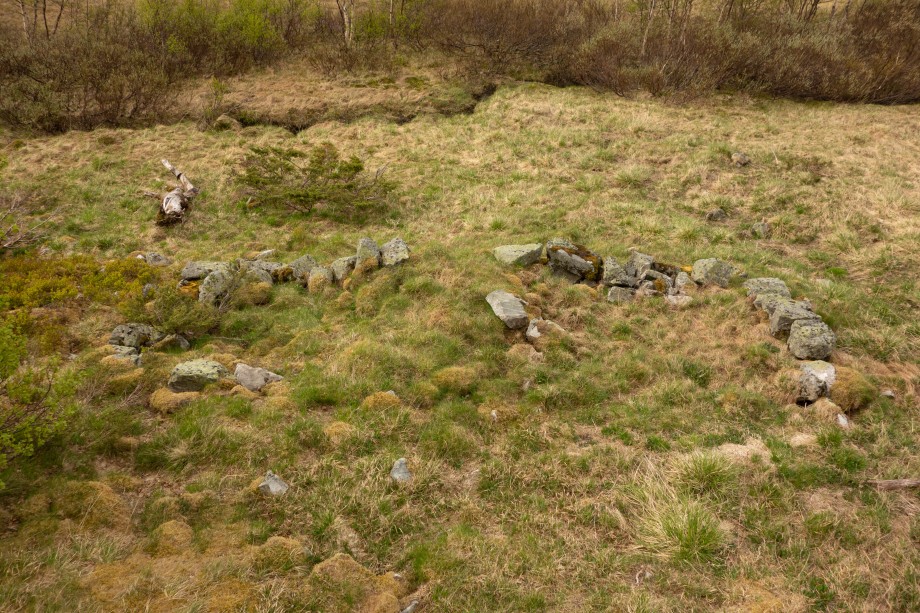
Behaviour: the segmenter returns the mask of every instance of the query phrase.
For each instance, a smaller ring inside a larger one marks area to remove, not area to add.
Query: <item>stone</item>
[[[788,301],[776,303],[770,318],[770,333],[775,337],[779,338],[788,334],[794,321],[805,320],[820,321],[820,317],[812,311],[803,302]]]
[[[318,265],[317,261],[310,255],[305,255],[288,264],[288,266],[291,270],[293,279],[301,284],[306,285],[308,281],[311,270]]]
[[[880,392],[880,396],[886,398],[891,399],[895,399],[895,393],[892,389],[887,389]]]
[[[754,278],[745,281],[742,286],[746,291],[748,297],[755,297],[765,294],[775,295],[786,298],[791,298],[791,294],[785,282],[777,278]]]
[[[276,497],[284,495],[289,490],[289,485],[271,471],[270,469],[258,485],[257,489],[260,493],[267,496]]]
[[[250,391],[257,392],[270,383],[283,380],[282,376],[259,367],[254,367],[241,363],[236,365],[234,375],[238,383]]]
[[[611,287],[607,295],[607,301],[613,303],[624,303],[633,301],[636,295],[636,291],[630,288],[616,286]]]
[[[316,266],[309,272],[308,288],[311,293],[321,292],[332,285],[334,282],[334,275],[331,269],[323,266]]]
[[[631,285],[631,280],[625,269],[619,263],[614,257],[605,257],[603,260],[603,269],[602,284],[605,286],[627,286]]]
[[[173,262],[168,257],[156,252],[150,252],[143,254],[142,259],[149,265],[157,267],[163,267],[168,266]]]
[[[704,285],[708,284],[717,285],[724,288],[728,286],[734,270],[732,266],[726,262],[715,258],[708,258],[698,260],[694,263],[691,274],[691,278],[698,283]]]
[[[828,395],[836,380],[836,370],[833,365],[824,361],[817,360],[802,362],[797,403],[814,403],[820,398]]]
[[[528,326],[530,319],[524,308],[524,304],[523,300],[512,294],[503,290],[496,290],[487,295],[486,300],[491,307],[495,315],[510,329],[522,329]]]
[[[500,262],[507,265],[516,265],[525,267],[540,261],[543,251],[543,245],[538,243],[533,244],[515,245],[505,245],[494,248],[493,253],[494,257]]]
[[[117,326],[113,331],[109,340],[110,345],[129,347],[137,349],[152,345],[162,339],[165,335],[148,324],[138,323],[129,323]]]
[[[357,260],[356,256],[349,256],[336,259],[329,267],[333,274],[333,280],[340,283],[348,277],[354,269]]]
[[[737,167],[741,167],[749,165],[751,161],[750,157],[746,154],[742,152],[733,152],[731,155],[731,160],[733,164]]]
[[[796,358],[806,360],[824,360],[828,358],[835,348],[836,336],[829,326],[818,320],[803,319],[794,321],[791,326],[788,342],[788,347],[790,351]]]
[[[838,426],[844,429],[848,429],[850,426],[850,422],[846,415],[841,413],[837,413],[836,419]]]
[[[645,274],[652,269],[654,262],[654,257],[637,251],[633,251],[628,258],[624,268],[627,275],[637,281],[645,278]]]
[[[635,296],[645,297],[658,296],[663,292],[660,292],[654,282],[650,281],[642,281],[636,291]]]
[[[567,337],[569,333],[553,321],[542,319],[532,319],[529,324],[525,336],[528,341],[537,349],[541,351],[546,347],[548,343]]]
[[[216,270],[206,276],[199,287],[198,296],[199,302],[210,306],[216,306],[228,296],[234,284],[234,277],[229,268]]]
[[[160,341],[153,345],[152,349],[156,351],[165,351],[177,349],[182,351],[186,351],[190,349],[190,342],[183,336],[179,334],[171,334],[166,336]]]
[[[772,228],[770,224],[766,222],[758,222],[751,225],[750,232],[751,236],[756,239],[766,239],[770,237],[772,233]]]
[[[556,273],[576,282],[582,280],[598,281],[600,277],[602,258],[585,247],[570,242],[564,239],[552,239],[546,243],[546,252],[551,270]]]
[[[176,393],[166,388],[160,388],[152,393],[148,400],[148,404],[153,410],[163,414],[171,413],[200,398],[201,394],[197,391]]]
[[[407,243],[402,238],[394,238],[383,245],[380,249],[380,262],[382,266],[387,267],[397,265],[404,261],[408,260],[410,256],[410,249]]]
[[[356,268],[362,274],[378,268],[380,264],[381,252],[376,242],[369,238],[365,237],[358,241],[356,252]]]
[[[394,462],[393,466],[390,472],[391,479],[397,482],[409,482],[412,478],[411,472],[409,471],[406,458],[400,458]]]
[[[269,249],[258,252],[250,259],[257,260],[268,260],[276,255],[277,251],[276,249]]]
[[[718,222],[726,220],[728,217],[727,213],[721,208],[716,208],[706,213],[705,217],[707,221]]]
[[[215,383],[223,377],[229,376],[229,372],[224,366],[217,362],[205,359],[197,359],[191,361],[180,363],[173,369],[168,382],[169,389],[175,392],[199,391],[209,384]]]
[[[697,285],[695,281],[693,281],[690,275],[683,271],[679,271],[676,276],[674,283],[674,288],[678,293],[683,294],[697,290]]]
[[[141,357],[137,348],[125,346],[117,345],[113,346],[114,352],[112,356],[120,360],[128,360],[136,366],[140,364]]]
[[[670,292],[673,286],[673,281],[668,275],[654,270],[648,270],[645,275],[644,280],[650,281],[654,284],[655,290],[663,294]]]
[[[284,264],[277,262],[273,262],[262,260],[246,260],[244,259],[239,261],[239,270],[246,273],[253,273],[253,278],[271,283],[273,282],[275,275],[280,269],[285,268]]]
[[[694,299],[690,296],[679,294],[674,295],[668,295],[663,298],[670,306],[680,309],[686,308],[691,305]]]
[[[242,125],[241,122],[232,117],[227,114],[221,114],[211,123],[211,128],[216,131],[237,131],[242,129]]]
[[[229,270],[230,266],[227,262],[207,261],[193,261],[186,264],[183,268],[180,274],[181,279],[187,281],[193,281],[203,279],[213,272],[220,270]]]

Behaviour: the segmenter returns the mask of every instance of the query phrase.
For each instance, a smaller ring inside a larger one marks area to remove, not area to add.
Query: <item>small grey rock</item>
[[[513,245],[505,245],[494,248],[493,253],[494,257],[503,264],[509,265],[528,266],[540,261],[543,251],[543,244],[533,243],[535,244]]]
[[[706,213],[706,220],[713,222],[718,222],[726,220],[728,217],[727,213],[721,208],[717,208],[710,211]]]
[[[400,458],[395,461],[390,472],[391,479],[397,482],[407,482],[411,480],[412,476],[409,470],[406,458]]]
[[[229,375],[227,369],[220,363],[202,358],[178,364],[173,370],[167,384],[170,390],[176,392],[199,391],[209,384],[217,382],[221,378]]]
[[[764,294],[771,294],[787,298],[791,298],[791,293],[784,281],[777,278],[754,278],[745,281],[742,286],[747,292],[748,297],[754,296],[755,297]]]
[[[669,293],[673,286],[673,281],[668,275],[654,270],[648,270],[645,275],[644,280],[650,281],[654,284],[656,291],[663,293]]]
[[[825,360],[830,356],[834,349],[836,341],[836,336],[829,326],[819,320],[801,319],[795,321],[791,324],[788,345],[790,351],[797,359],[812,360]]]
[[[703,284],[712,284],[727,288],[734,270],[732,266],[726,262],[715,258],[698,259],[693,265],[691,278],[698,283]]]
[[[734,152],[731,156],[731,160],[733,164],[737,167],[741,167],[749,165],[752,162],[749,156],[742,152]]]
[[[269,496],[276,497],[284,495],[289,490],[289,485],[270,470],[266,472],[266,475],[258,486],[258,491],[264,495]]]
[[[240,363],[236,365],[234,375],[238,383],[250,391],[258,392],[269,383],[280,381],[284,378],[263,368],[255,367]]]
[[[844,429],[848,429],[850,426],[850,422],[846,415],[839,413],[836,418],[838,426]]]
[[[612,286],[607,295],[607,301],[613,303],[624,303],[634,301],[636,293],[634,289],[616,286]]]
[[[787,301],[777,303],[770,317],[770,333],[775,337],[779,338],[787,334],[791,329],[793,322],[801,320],[813,320],[820,321],[820,317],[812,311],[804,303],[793,301]]]
[[[507,327],[511,329],[521,329],[527,327],[529,323],[529,317],[523,307],[524,302],[516,296],[504,290],[495,290],[486,296],[486,300],[491,307],[495,315],[504,322]]]
[[[304,255],[289,264],[294,280],[302,284],[306,285],[308,281],[311,270],[318,265],[317,261],[310,255]]]
[[[772,233],[772,228],[770,224],[766,222],[757,222],[752,225],[750,231],[752,237],[756,239],[765,239],[770,237]]]
[[[255,255],[254,260],[267,260],[272,257],[274,257],[277,251],[274,249],[268,249],[263,251],[262,251]]]
[[[890,389],[886,389],[881,392],[880,395],[885,398],[892,399],[896,398],[895,397],[895,393],[894,391]]]
[[[241,122],[227,114],[220,114],[211,124],[211,129],[218,131],[237,131],[242,129],[242,125]]]
[[[139,323],[130,323],[117,326],[113,331],[110,337],[109,344],[118,346],[131,347],[137,349],[152,345],[164,337],[163,333],[147,324]]]
[[[525,337],[532,343],[536,342],[545,335],[550,336],[565,336],[568,334],[564,328],[552,321],[543,319],[532,319],[528,325]]]
[[[274,279],[271,273],[264,268],[256,266],[254,267],[250,267],[242,272],[241,283],[266,283],[270,285],[274,285]],[[257,262],[257,264],[268,264],[263,262]],[[282,265],[278,265],[279,269]]]
[[[137,367],[140,363],[141,358],[138,349],[134,347],[115,345],[113,355],[118,358],[122,359],[129,360]]]
[[[152,283],[146,283],[142,289],[142,298],[146,299],[152,296],[156,289],[156,286]]]
[[[265,274],[271,283],[272,282],[273,276],[278,270],[284,267],[284,264],[277,262],[273,262],[262,260],[239,260],[239,270],[247,273],[251,272],[255,274]]]
[[[308,285],[315,286],[319,283],[321,283],[322,278],[325,278],[330,284],[334,282],[335,278],[333,271],[329,268],[324,266],[317,266],[312,268],[309,274]]]
[[[394,266],[409,259],[410,255],[410,249],[407,243],[402,238],[394,238],[383,245],[380,249],[381,253],[380,258],[381,265],[385,267]]]
[[[624,268],[628,276],[636,280],[644,279],[646,273],[651,270],[654,264],[654,259],[652,256],[635,251],[633,251],[628,258]]]
[[[771,316],[778,306],[786,304],[794,304],[797,302],[789,298],[781,295],[769,293],[757,294],[753,302],[754,306],[766,312],[768,316]]]
[[[180,274],[182,280],[191,281],[202,279],[206,277],[213,272],[220,270],[229,270],[230,266],[227,262],[205,261],[193,261],[186,264],[183,268]]]
[[[403,609],[400,613],[415,613],[416,610],[419,604],[419,600],[412,600],[407,607]]]
[[[630,286],[632,281],[630,277],[616,259],[612,257],[605,257],[603,260],[603,269],[602,284],[605,286]]]
[[[351,274],[355,267],[355,264],[357,260],[356,256],[350,256],[337,259],[329,266],[333,274],[334,281],[341,282]]]
[[[834,366],[828,362],[815,360],[802,363],[797,401],[801,403],[814,403],[821,397],[828,396],[836,377],[836,371]]]

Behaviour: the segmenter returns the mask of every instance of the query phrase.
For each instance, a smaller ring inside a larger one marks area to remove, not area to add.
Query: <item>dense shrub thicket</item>
[[[175,114],[181,81],[192,76],[236,74],[299,52],[327,73],[393,66],[411,54],[433,55],[465,74],[536,79],[558,84],[581,84],[625,94],[642,88],[655,94],[696,93],[727,89],[801,98],[894,104],[920,101],[920,0],[708,0],[705,4],[688,0],[339,0],[335,4],[310,0],[141,0],[137,3],[113,0],[91,7],[65,3],[64,13],[20,27],[11,19],[0,34],[0,122],[49,131],[164,120]],[[60,24],[52,28],[37,27],[42,23]]]

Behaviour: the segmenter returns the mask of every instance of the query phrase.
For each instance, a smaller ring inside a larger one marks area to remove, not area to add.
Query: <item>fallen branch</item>
[[[873,485],[879,489],[887,491],[903,489],[920,488],[920,479],[903,479],[881,480],[872,479],[867,481],[868,485]]]
[[[184,221],[186,213],[190,208],[192,199],[199,193],[199,189],[193,185],[186,175],[178,170],[166,159],[161,160],[164,167],[172,173],[181,184],[163,196],[158,212],[156,220],[157,225],[172,225]]]

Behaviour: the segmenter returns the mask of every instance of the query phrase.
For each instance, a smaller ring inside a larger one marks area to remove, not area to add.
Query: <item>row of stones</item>
[[[575,283],[609,287],[607,301],[618,303],[632,300],[637,296],[664,295],[666,300],[677,306],[689,304],[691,297],[685,294],[698,285],[714,285],[727,288],[735,271],[729,263],[713,258],[697,260],[689,270],[656,262],[652,256],[636,251],[632,252],[623,266],[613,257],[603,257],[582,246],[557,238],[543,244],[506,245],[495,248],[492,253],[500,262],[511,265],[529,266],[538,262],[547,263],[553,272]],[[797,359],[804,360],[798,401],[805,403],[815,402],[819,397],[828,395],[834,380],[834,367],[826,362],[835,348],[836,336],[806,300],[793,300],[789,289],[782,280],[775,278],[748,279],[743,285],[754,305],[768,315],[770,332],[776,338],[786,339],[788,349]],[[531,319],[524,308],[526,301],[504,290],[495,290],[485,297],[495,314],[510,329],[527,329],[526,338],[533,344],[548,333],[558,336],[566,333],[556,323],[540,319]]]
[[[396,238],[380,246],[373,240],[367,237],[359,239],[355,255],[341,257],[326,265],[320,265],[311,255],[305,255],[287,264],[269,260],[274,254],[273,250],[263,252],[250,259],[240,259],[235,262],[195,261],[187,263],[181,271],[180,290],[192,294],[197,294],[199,301],[209,304],[218,304],[240,285],[263,284],[268,287],[277,282],[295,281],[306,287],[312,292],[318,292],[336,283],[347,285],[347,279],[353,274],[365,275],[381,267],[394,266],[408,259],[410,248],[401,238]]]

